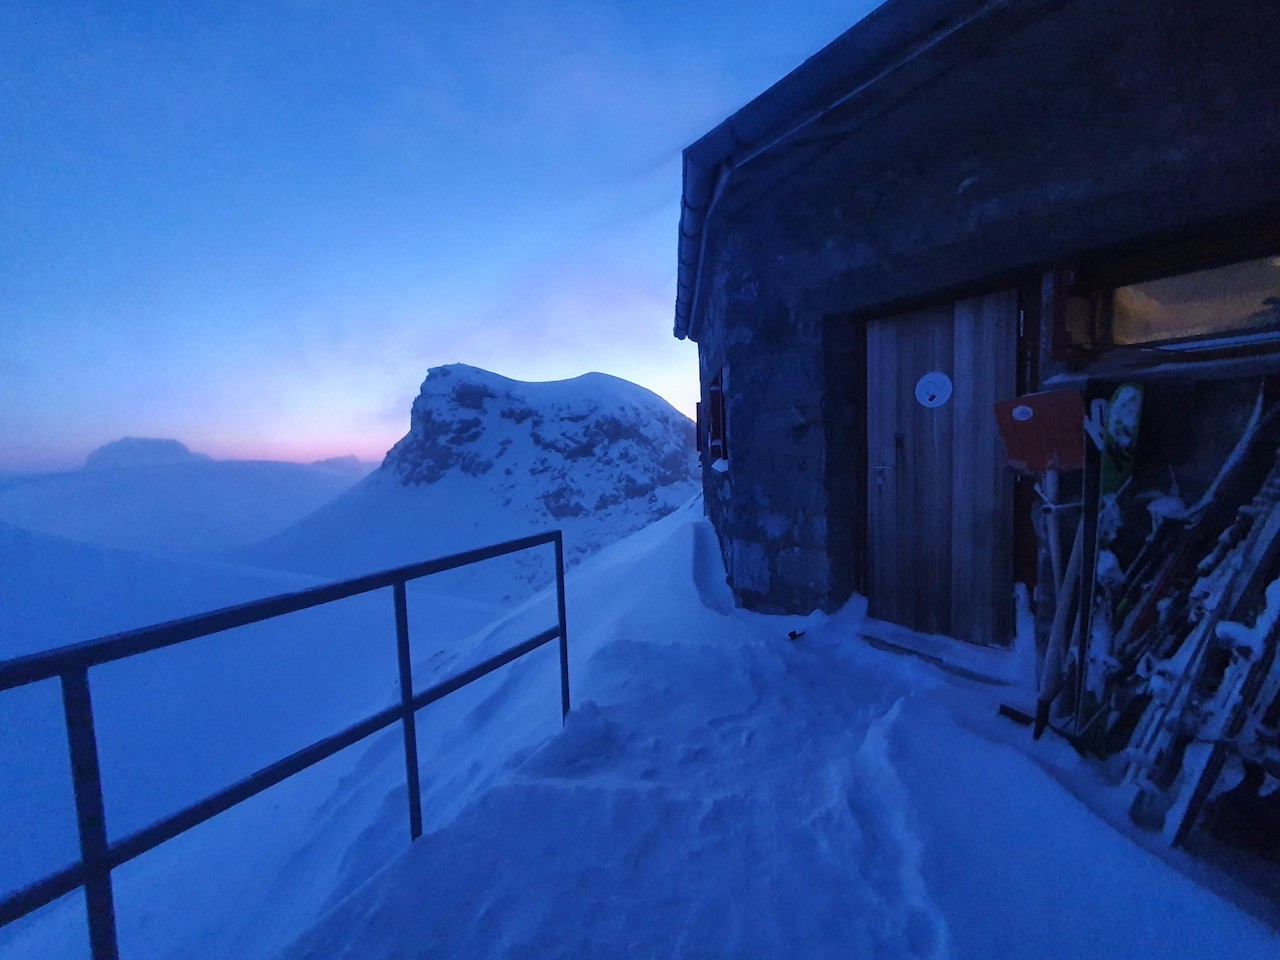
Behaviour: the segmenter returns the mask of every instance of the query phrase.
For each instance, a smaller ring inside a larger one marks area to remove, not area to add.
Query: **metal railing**
[[[92,960],[119,960],[111,871],[121,865],[321,761],[399,721],[403,730],[411,840],[423,833],[415,718],[417,711],[557,638],[559,642],[562,721],[570,709],[562,534],[558,530],[419,563],[58,648],[0,663],[0,692],[59,677],[68,737],[81,860],[73,865],[37,881],[0,900],[0,927],[6,926],[82,886],[85,892]],[[99,758],[88,672],[92,667],[388,587],[393,590],[401,702],[263,768],[231,786],[116,841],[108,841]],[[554,544],[558,625],[421,692],[413,693],[405,586],[409,581],[546,544]]]

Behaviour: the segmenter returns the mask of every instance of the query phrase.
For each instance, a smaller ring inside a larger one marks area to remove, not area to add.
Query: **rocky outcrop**
[[[380,467],[344,495],[290,529],[242,553],[240,558],[258,565],[337,576],[351,576],[555,529],[562,531],[566,561],[571,564],[635,532],[684,504],[699,491],[693,424],[660,397],[628,381],[596,373],[562,381],[535,383],[515,381],[467,365],[432,368],[412,406],[409,431],[388,453]],[[503,577],[480,569],[487,583],[517,582],[541,587],[551,578],[549,550],[513,556]],[[505,586],[493,600],[504,607],[511,601]]]
[[[450,475],[483,478],[505,508],[544,515],[551,520],[578,518],[629,503],[653,505],[645,514],[654,520],[673,509],[672,498],[658,495],[667,488],[696,485],[693,423],[659,397],[627,381],[595,373],[552,383],[523,383],[462,364],[432,368],[412,408],[410,431],[388,453],[380,470],[408,487],[439,483]]]

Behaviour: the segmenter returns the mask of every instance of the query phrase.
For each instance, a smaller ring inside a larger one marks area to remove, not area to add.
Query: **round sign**
[[[927,408],[941,407],[948,402],[952,395],[953,389],[952,381],[948,375],[939,371],[934,371],[926,374],[920,378],[915,387],[915,397],[920,404]]]
[[[1033,418],[1034,412],[1031,407],[1024,405],[1018,405],[1013,408],[1011,412],[1013,419],[1020,422],[1028,421]]]

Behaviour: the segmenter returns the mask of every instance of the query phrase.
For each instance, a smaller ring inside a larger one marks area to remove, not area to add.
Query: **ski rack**
[[[81,861],[34,882],[0,900],[0,929],[81,887],[85,892],[92,960],[118,960],[119,953],[112,881],[112,870],[399,721],[403,730],[411,841],[422,835],[422,819],[415,718],[416,712],[558,638],[562,723],[570,708],[562,531],[557,530],[435,559],[58,648],[0,663],[0,692],[55,678],[60,679],[70,755]],[[108,838],[88,670],[93,667],[389,587],[392,591],[396,625],[400,702],[261,769],[233,785],[114,842]],[[547,544],[554,544],[558,625],[418,693],[413,692],[405,585],[410,581]]]
[[[1280,450],[1260,487],[1241,473],[1250,456],[1258,460],[1248,472],[1262,471],[1260,442],[1262,431],[1280,416],[1280,402],[1265,407],[1267,382],[1262,381],[1246,426],[1202,497],[1154,526],[1124,576],[1128,578],[1109,599],[1107,611],[1113,631],[1092,629],[1102,589],[1095,567],[1100,538],[1103,451],[1098,442],[1106,407],[1103,397],[1092,397],[1082,445],[1085,454],[1079,503],[1082,519],[1065,568],[1051,527],[1040,535],[1050,542],[1057,605],[1040,677],[1033,738],[1051,729],[1084,756],[1124,756],[1123,784],[1130,795],[1130,817],[1148,829],[1162,829],[1172,846],[1184,845],[1207,804],[1229,755],[1235,753],[1280,775],[1280,619],[1271,624],[1258,654],[1231,652],[1229,666],[1222,666],[1228,653],[1216,627],[1226,621],[1252,629],[1265,588],[1280,562]],[[1046,473],[1044,487],[1036,486],[1046,514],[1059,510],[1057,482]],[[1177,600],[1170,614],[1160,604]],[[1114,383],[1099,383],[1093,389],[1109,389]],[[1094,634],[1108,638],[1105,649]]]
[[[1153,700],[1130,742],[1133,761],[1128,776],[1139,788],[1132,808],[1141,820],[1145,807],[1163,796],[1173,805],[1166,813],[1164,831],[1173,845],[1184,843],[1221,772],[1228,753],[1224,742],[1213,743],[1209,756],[1199,763],[1176,748],[1193,726],[1197,736],[1201,727],[1228,726],[1221,733],[1232,738],[1240,733],[1246,706],[1256,697],[1263,675],[1248,668],[1244,674],[1251,682],[1232,694],[1229,670],[1212,696],[1198,695],[1209,653],[1219,642],[1216,638],[1217,625],[1226,621],[1238,622],[1246,613],[1246,599],[1260,587],[1260,579],[1273,569],[1280,550],[1280,451],[1256,496],[1237,510],[1237,516],[1219,538],[1195,587],[1205,594],[1193,627],[1169,656],[1182,664],[1167,698]],[[1211,707],[1210,716],[1191,724],[1188,713]],[[1270,646],[1263,653],[1262,671],[1269,670],[1274,651]]]

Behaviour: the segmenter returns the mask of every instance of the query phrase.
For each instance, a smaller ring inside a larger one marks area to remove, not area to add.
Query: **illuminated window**
[[[1131,345],[1198,337],[1280,330],[1280,257],[1270,257],[1223,267],[1117,288],[1111,297],[1110,340],[1115,345]]]

